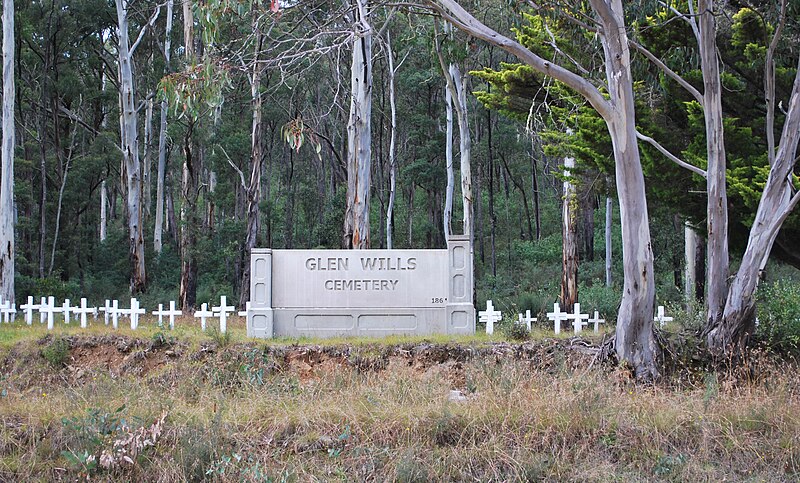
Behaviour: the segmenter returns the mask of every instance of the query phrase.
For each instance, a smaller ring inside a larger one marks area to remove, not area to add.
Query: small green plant
[[[221,348],[226,347],[230,344],[231,340],[231,333],[226,331],[227,332],[222,332],[218,329],[212,326],[209,331],[209,337]]]
[[[520,323],[515,320],[511,320],[503,325],[502,332],[505,337],[510,340],[517,341],[522,341],[530,339],[530,332],[525,324]]]
[[[41,350],[41,354],[48,363],[55,368],[59,368],[64,366],[69,354],[70,345],[68,340],[59,336],[53,339],[48,345]]]

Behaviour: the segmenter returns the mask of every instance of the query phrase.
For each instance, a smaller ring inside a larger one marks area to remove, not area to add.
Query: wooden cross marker
[[[658,306],[657,311],[657,315],[653,318],[654,322],[659,322],[661,328],[663,328],[666,322],[670,322],[675,319],[672,317],[665,316],[665,310],[663,306]]]
[[[94,313],[96,307],[87,307],[87,298],[81,298],[81,304],[80,308],[74,308],[73,311],[76,315],[80,317],[80,322],[81,328],[87,328],[87,314]]]
[[[523,314],[518,314],[518,324],[526,326],[528,331],[530,332],[532,324],[532,322],[536,322],[537,318],[531,316],[530,310],[526,310],[525,316],[523,318]]]
[[[71,308],[70,305],[70,301],[69,299],[65,299],[63,304],[62,305],[61,312],[63,312],[64,320],[65,324],[69,324],[70,320],[70,312]]]
[[[46,318],[46,314],[41,310],[42,308],[47,306],[47,302],[45,298],[46,297],[41,297],[39,307],[39,312],[40,324],[44,323]]]
[[[47,330],[53,330],[54,326],[54,313],[59,313],[63,310],[60,308],[55,306],[55,300],[53,296],[49,296],[47,302],[40,310],[42,312],[46,314],[47,318]]]
[[[25,314],[25,320],[27,325],[32,325],[33,315],[33,311],[40,309],[41,305],[33,303],[33,297],[28,295],[28,300],[26,304],[21,305],[20,308]]]
[[[227,306],[226,296],[221,296],[221,301],[220,306],[212,307],[212,311],[214,312],[214,316],[219,317],[220,323],[220,333],[226,333],[227,329],[227,321],[228,313],[231,313],[235,311],[235,307],[231,306]]]
[[[100,307],[99,310],[100,311],[104,312],[104,320],[106,327],[109,323],[109,318],[111,314],[110,312],[111,310],[110,302],[107,298],[105,301],[104,307]]]
[[[207,303],[203,303],[201,306],[201,310],[194,312],[194,318],[200,318],[201,322],[201,330],[204,331],[206,330],[206,319],[215,315],[213,312],[207,309]]]
[[[585,321],[589,318],[589,314],[584,314],[580,313],[580,303],[574,303],[574,310],[573,314],[569,314],[568,317],[573,320],[573,324],[574,334],[581,333],[583,325],[587,325],[589,323]]]
[[[175,309],[175,301],[170,301],[170,310],[163,310],[163,305],[159,304],[159,311],[153,311],[152,314],[158,316],[158,326],[163,328],[163,316],[169,316],[169,326],[170,330],[174,329],[174,324],[175,316],[183,316],[183,311]]]
[[[561,312],[560,304],[556,302],[553,306],[553,312],[547,313],[548,319],[554,321],[554,330],[555,334],[560,334],[561,330],[561,322],[569,319],[569,315],[565,312]]]
[[[496,311],[491,300],[487,300],[487,307],[485,311],[479,311],[479,322],[486,323],[486,332],[489,336],[493,334],[494,327],[494,323],[500,321],[502,318],[502,314],[500,311]]]
[[[118,306],[118,300],[112,300],[112,306],[108,309],[108,313],[112,316],[112,326],[114,330],[118,329],[118,320],[120,315],[122,315],[120,310]]]
[[[17,313],[16,309],[16,305],[11,303],[10,301],[4,302],[0,299],[0,313],[2,314],[3,322],[8,324],[12,319],[12,315]]]
[[[587,322],[590,323],[594,324],[594,332],[597,333],[599,332],[599,325],[605,322],[605,320],[599,317],[599,313],[595,309],[593,318],[589,318]]]
[[[139,323],[139,316],[147,313],[146,309],[139,307],[139,301],[135,298],[131,298],[130,311],[131,330],[137,330]]]

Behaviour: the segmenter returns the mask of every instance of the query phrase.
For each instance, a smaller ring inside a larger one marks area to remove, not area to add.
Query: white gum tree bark
[[[162,99],[160,106],[160,125],[158,145],[158,159],[156,189],[156,198],[154,236],[154,249],[157,254],[160,254],[162,250],[162,242],[164,223],[164,188],[166,164],[167,139],[167,116],[169,107],[166,99]],[[170,69],[171,51],[171,36],[173,24],[173,0],[167,0],[166,9],[166,23],[164,49],[165,63],[165,73],[169,73]]]
[[[370,248],[369,204],[371,161],[371,114],[372,92],[372,28],[369,21],[367,0],[354,0],[356,5],[351,73],[351,87],[350,114],[347,128],[348,136],[346,213],[344,219],[343,244],[344,248],[361,249]]]
[[[622,231],[624,277],[622,298],[618,314],[615,348],[619,359],[631,365],[638,379],[651,380],[660,377],[657,362],[660,352],[653,333],[653,305],[655,294],[653,263],[644,181],[637,140],[634,108],[633,81],[630,70],[630,55],[621,0],[591,0],[590,4],[602,29],[600,37],[604,49],[608,99],[587,79],[533,53],[517,42],[487,27],[468,12],[455,0],[429,0],[429,5],[461,30],[501,48],[532,67],[536,71],[560,81],[580,94],[595,108],[606,123],[613,144],[616,182],[619,200]]]
[[[14,31],[14,0],[3,0],[3,89],[2,112],[2,151],[0,165],[0,298],[13,302],[15,298],[15,291],[14,278],[15,274],[14,205],[13,191],[14,171],[13,160],[15,137],[14,104],[15,99],[14,60],[15,56]]]

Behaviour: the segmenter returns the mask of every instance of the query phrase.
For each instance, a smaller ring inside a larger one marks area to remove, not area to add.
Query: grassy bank
[[[3,337],[0,407],[0,480],[116,480],[180,481],[191,480],[258,481],[467,481],[796,480],[800,461],[800,382],[796,365],[761,357],[745,372],[685,372],[655,387],[633,386],[623,370],[593,364],[592,349],[574,341],[550,339],[520,344],[482,340],[457,342],[406,340],[376,343],[359,342],[322,345],[242,343],[188,333],[176,338],[153,331],[147,338],[104,334]]]

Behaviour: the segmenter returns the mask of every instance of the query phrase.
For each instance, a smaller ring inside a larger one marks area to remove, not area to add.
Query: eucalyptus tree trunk
[[[564,160],[564,176],[562,198],[562,272],[560,302],[563,309],[567,312],[571,312],[574,305],[578,300],[578,252],[577,227],[578,203],[575,185],[572,181],[573,172],[575,165],[575,159],[567,156]]]
[[[14,0],[3,0],[3,89],[2,112],[2,152],[0,159],[0,298],[13,303],[15,299],[15,287],[14,282],[15,272],[14,259],[15,253],[14,202],[13,191],[14,171],[13,160],[15,138],[14,109],[15,94],[14,63],[15,59],[14,38]]]
[[[699,48],[704,87],[703,97],[708,165],[707,172],[707,284],[708,288],[707,301],[707,319],[711,325],[722,317],[726,294],[729,269],[728,238],[728,219],[726,185],[726,159],[721,98],[721,84],[716,39],[715,13],[713,7],[713,0],[699,0],[698,7]]]
[[[197,210],[198,188],[198,178],[201,172],[200,161],[194,146],[194,131],[197,121],[190,118],[183,140],[183,149],[184,157],[182,169],[181,186],[182,201],[180,209],[180,240],[181,272],[179,298],[181,308],[185,310],[194,307],[196,302],[197,274],[196,246],[198,227]],[[184,39],[184,46],[185,58],[188,64],[193,64],[195,60],[194,51],[193,24],[194,20],[190,0],[184,0],[183,7]]]
[[[121,107],[120,118],[121,146],[125,171],[127,215],[129,238],[129,252],[131,272],[130,285],[131,293],[143,292],[146,288],[145,258],[142,219],[142,189],[141,168],[139,158],[137,130],[137,121],[132,60],[132,53],[129,45],[128,22],[128,0],[116,0],[119,43],[118,47],[120,103]]]
[[[463,234],[469,235],[471,245],[474,239],[473,226],[473,213],[471,167],[471,138],[469,128],[467,99],[466,76],[462,76],[458,68],[454,63],[449,66],[450,77],[452,78],[456,93],[454,97],[459,127],[460,169],[461,187],[463,214]]]
[[[162,241],[164,222],[164,191],[167,143],[166,144],[168,104],[167,99],[162,99],[160,106],[160,125],[158,149],[158,159],[156,191],[156,206],[154,236],[154,249],[157,254],[160,254],[162,250]],[[165,38],[164,46],[165,64],[165,74],[170,72],[171,46],[171,37],[173,22],[173,0],[167,0],[167,6]]]
[[[692,303],[696,300],[695,295],[695,290],[697,282],[697,263],[698,235],[692,226],[687,221],[684,225],[685,256],[684,267],[684,297],[687,305],[687,309],[691,308]]]
[[[714,354],[738,354],[747,342],[755,327],[755,293],[758,282],[760,264],[771,249],[777,232],[788,215],[800,200],[800,193],[794,193],[789,202],[785,202],[785,192],[791,189],[787,184],[787,179],[791,174],[796,163],[797,149],[800,138],[800,58],[790,98],[779,145],[762,194],[750,232],[746,249],[738,270],[727,292],[727,298],[722,319],[719,323],[707,325],[705,333],[707,346]]]
[[[143,191],[144,213],[149,217],[151,210],[151,178],[150,174],[151,170],[152,146],[153,100],[151,97],[146,103],[146,108],[144,132],[144,163],[142,176],[143,182]]]
[[[244,186],[247,203],[247,226],[242,273],[242,282],[240,288],[240,306],[245,306],[250,299],[250,256],[252,249],[257,245],[260,228],[260,219],[259,204],[261,197],[261,169],[263,156],[262,151],[262,111],[261,80],[263,69],[259,61],[264,38],[255,19],[253,29],[257,36],[255,44],[256,51],[250,79],[252,112],[251,133],[251,144],[250,177],[248,186]]]
[[[451,232],[451,225],[453,206],[454,185],[455,183],[453,165],[453,101],[450,88],[445,88],[446,119],[446,169],[447,183],[445,197],[445,203],[443,217],[445,239],[449,239]]]
[[[107,206],[108,202],[106,180],[101,181],[101,195],[100,218],[100,241],[103,242],[107,239]]]
[[[605,283],[606,287],[612,287],[612,237],[613,207],[613,202],[612,198],[608,197],[606,199],[605,226]]]
[[[396,153],[396,133],[397,129],[396,114],[395,79],[396,70],[394,64],[394,56],[392,49],[390,34],[387,29],[387,53],[389,66],[388,75],[389,91],[390,113],[390,129],[389,164],[390,189],[387,210],[386,230],[387,242],[387,249],[393,249],[393,244],[394,208],[396,193],[396,178],[397,174]]]
[[[367,0],[356,0],[356,17],[351,68],[351,91],[350,114],[347,128],[348,136],[346,212],[345,211],[343,244],[344,248],[361,249],[370,248],[369,213],[371,146],[371,108],[372,86],[372,28],[369,23]]]

